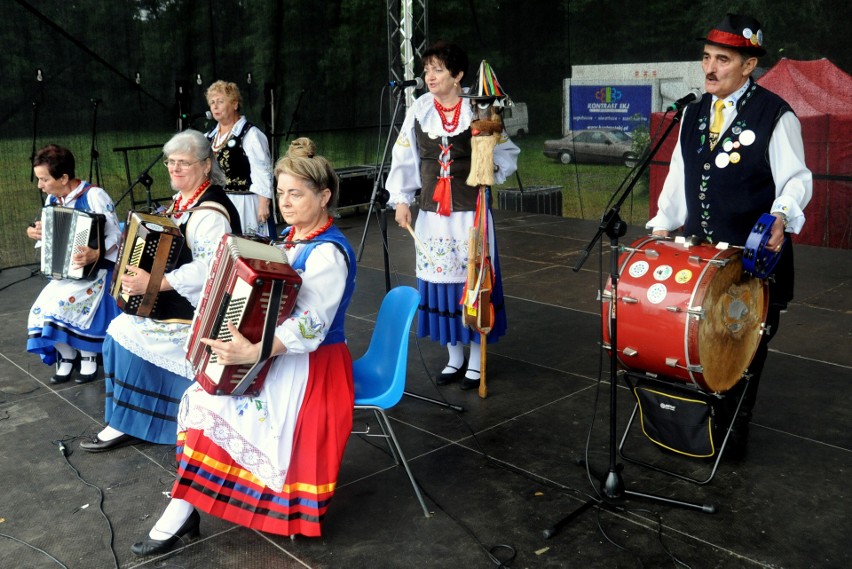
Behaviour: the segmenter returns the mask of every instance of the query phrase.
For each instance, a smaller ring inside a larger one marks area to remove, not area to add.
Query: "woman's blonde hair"
[[[220,93],[229,99],[237,103],[237,110],[240,110],[242,106],[242,100],[240,91],[236,83],[219,80],[210,85],[206,91],[205,98],[208,102],[212,94],[216,93]]]
[[[306,137],[302,137],[292,141],[286,154],[277,161],[274,170],[274,174],[276,181],[281,174],[288,174],[306,181],[308,185],[314,192],[318,193],[327,188],[331,191],[331,196],[327,204],[328,214],[333,214],[338,202],[339,194],[339,179],[337,173],[326,158],[317,154],[315,142]]]

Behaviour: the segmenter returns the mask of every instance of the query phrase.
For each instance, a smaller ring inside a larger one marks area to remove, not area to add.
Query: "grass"
[[[519,177],[524,188],[539,186],[557,186],[562,187],[563,217],[585,219],[599,219],[610,206],[609,201],[631,170],[621,165],[573,164],[565,165],[556,160],[545,157],[542,152],[543,144],[546,136],[525,136],[514,141],[521,149],[518,165],[518,175],[509,179],[505,184],[496,187],[497,190],[518,187],[517,178]],[[620,214],[629,224],[644,223],[648,218],[648,184],[647,174],[639,180],[630,199],[624,205]]]
[[[541,150],[546,136],[526,136],[513,141],[521,148],[517,173],[495,189],[546,187],[562,187],[563,217],[598,220],[608,208],[608,202],[630,171],[626,167],[617,165],[562,164],[543,155]],[[116,148],[131,148],[162,144],[169,138],[169,133],[147,132],[109,132],[97,134],[97,161],[93,160],[91,135],[83,134],[66,136],[56,142],[70,148],[77,159],[77,176],[94,182],[99,168],[101,183],[117,203],[118,217],[123,220],[130,209],[144,209],[148,192],[143,184],[134,183],[159,155],[159,148],[142,149],[116,152]],[[0,269],[38,262],[38,256],[25,232],[26,226],[39,216],[44,197],[31,179],[30,157],[32,152],[32,141],[24,139],[0,139],[0,199],[3,205],[0,215]],[[376,132],[338,132],[305,133],[315,140],[321,153],[338,167],[378,163],[386,141],[379,140]],[[646,175],[620,212],[623,219],[632,224],[644,223],[648,215],[648,184]],[[171,194],[166,169],[157,161],[150,170],[152,199],[167,199]],[[133,185],[132,193],[126,192]]]

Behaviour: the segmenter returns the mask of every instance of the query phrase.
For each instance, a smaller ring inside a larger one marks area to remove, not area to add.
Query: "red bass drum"
[[[765,281],[751,276],[742,269],[742,250],[737,248],[719,249],[709,245],[690,245],[665,238],[647,236],[637,240],[620,255],[619,262],[620,278],[617,287],[617,302],[613,305],[610,281],[603,295],[602,313],[605,348],[611,349],[610,312],[616,310],[618,359],[629,370],[649,372],[661,377],[692,384],[707,392],[724,393],[736,385],[746,371],[757,349],[768,309],[768,293]]]

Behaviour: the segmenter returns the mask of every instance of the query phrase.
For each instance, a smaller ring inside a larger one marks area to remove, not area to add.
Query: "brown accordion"
[[[207,280],[202,298],[192,324],[187,346],[187,358],[192,366],[197,382],[209,393],[217,395],[256,395],[261,389],[271,364],[270,356],[276,327],[292,314],[302,279],[289,264],[283,251],[271,245],[232,235],[224,235],[219,246]],[[229,320],[251,343],[261,342],[261,350],[257,363],[241,365],[221,365],[207,345],[199,341],[203,338],[228,341],[232,338],[227,326]]]
[[[184,249],[184,236],[171,218],[163,216],[131,211],[128,215],[116,268],[113,275],[111,293],[120,309],[127,314],[158,319],[178,319],[191,320],[194,310],[190,303],[175,291],[160,291],[159,287],[164,274],[174,269],[185,254],[191,256],[191,252]],[[138,295],[129,295],[122,292],[121,276],[125,274],[128,265],[137,267],[151,274],[146,293]]]
[[[105,248],[105,226],[106,216],[63,206],[53,205],[42,208],[41,272],[45,275],[57,279],[94,279],[97,273],[99,262],[103,257]],[[83,267],[73,267],[71,261],[72,256],[81,245],[100,250],[99,260]]]

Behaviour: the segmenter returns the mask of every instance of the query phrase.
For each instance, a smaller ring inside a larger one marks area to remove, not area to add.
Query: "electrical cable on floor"
[[[21,544],[42,554],[58,565],[64,569],[68,569],[69,568],[53,556],[44,550],[32,545],[27,542],[12,536],[4,533],[0,533],[0,537],[6,538]]]
[[[598,507],[595,509],[596,513],[596,522],[600,533],[604,538],[608,542],[618,549],[633,556],[634,560],[637,562],[639,569],[644,569],[645,566],[640,556],[635,552],[625,546],[618,543],[611,538],[609,536],[603,527],[600,516],[602,508]]]
[[[662,519],[662,515],[658,512],[646,509],[637,509],[632,512],[644,512],[655,517],[657,522],[657,535],[664,552],[668,555],[675,565],[687,569],[691,569],[690,565],[680,559],[668,548],[663,540],[663,534],[662,530],[663,526]]]
[[[82,437],[80,436],[64,439],[52,441],[52,444],[56,444],[66,463],[72,470],[77,478],[85,485],[96,490],[98,494],[98,507],[99,511],[106,522],[109,532],[109,548],[115,563],[115,568],[119,569],[120,565],[118,559],[114,546],[114,531],[112,524],[103,507],[104,497],[103,491],[97,486],[89,482],[83,478],[77,468],[70,462],[69,457],[70,452],[66,444]]]

